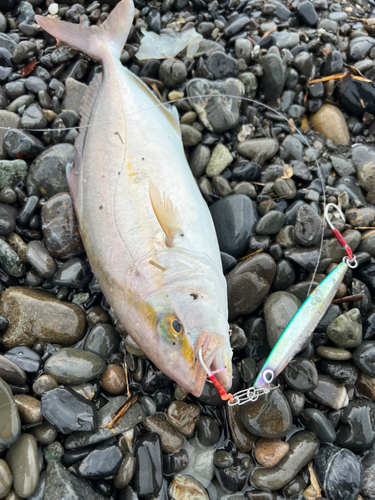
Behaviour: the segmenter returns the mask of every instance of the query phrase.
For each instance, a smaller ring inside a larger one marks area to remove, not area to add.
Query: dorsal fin
[[[69,188],[74,202],[77,208],[79,177],[79,170],[81,167],[82,159],[82,155],[88,130],[88,128],[94,104],[102,83],[102,74],[98,74],[91,83],[86,92],[83,101],[82,107],[80,113],[81,118],[80,123],[80,131],[75,143],[75,152],[74,165],[67,165],[67,175]]]
[[[125,68],[124,68],[127,72],[129,76],[135,80],[138,84],[142,85],[144,90],[146,91],[153,101],[154,103],[158,105],[161,110],[165,115],[180,137],[181,137],[181,133],[178,112],[175,106],[165,105],[160,103],[160,102],[143,81],[131,72]]]
[[[168,196],[164,194],[163,198],[156,186],[150,181],[149,192],[152,207],[160,225],[166,236],[166,240],[167,246],[172,247],[176,237],[184,235],[182,221],[176,207],[174,207],[172,202]]]

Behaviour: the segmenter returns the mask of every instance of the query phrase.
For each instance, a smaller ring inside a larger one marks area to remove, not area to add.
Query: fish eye
[[[270,369],[266,369],[263,374],[263,377],[266,383],[271,383],[273,380],[274,376],[274,372]]]
[[[172,323],[171,321],[171,326],[173,330],[176,334],[178,334],[180,333],[182,329],[182,325],[181,324],[177,319],[173,319]]]

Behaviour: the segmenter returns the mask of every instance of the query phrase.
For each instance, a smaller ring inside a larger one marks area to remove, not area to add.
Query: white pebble
[[[57,3],[53,3],[49,5],[48,10],[49,14],[54,15],[58,13],[59,7]]]

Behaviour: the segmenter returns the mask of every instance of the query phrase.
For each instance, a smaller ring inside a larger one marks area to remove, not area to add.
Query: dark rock
[[[30,133],[26,131],[17,129],[12,129],[5,133],[3,141],[3,145],[7,152],[9,157],[13,159],[22,158],[29,158],[34,157],[40,154],[45,148],[42,142],[40,141]]]
[[[54,425],[64,434],[68,434],[74,431],[96,431],[96,415],[97,411],[95,405],[89,400],[68,387],[59,387],[43,394],[41,400],[41,411],[44,418]]]
[[[12,361],[23,370],[28,373],[37,373],[40,367],[41,359],[39,355],[31,349],[25,345],[20,345],[9,350],[3,355]]]
[[[234,194],[221,199],[210,206],[210,210],[214,223],[221,251],[229,254],[235,257],[239,257],[245,253],[248,245],[248,240],[251,235],[255,233],[255,228],[258,218],[256,210],[253,203],[246,195],[238,194]]]
[[[375,402],[363,400],[351,400],[342,413],[341,418],[341,425],[337,433],[336,444],[341,447],[349,449],[354,452],[361,452],[371,447],[375,441],[375,432],[373,424],[375,417]]]
[[[46,487],[45,489],[44,500],[55,500],[57,496],[61,500],[80,500],[84,498],[89,498],[92,500],[106,500],[107,497],[101,494],[91,486],[90,482],[82,478],[77,477],[64,468],[62,464],[57,461],[50,461],[47,467]]]
[[[133,481],[133,486],[135,491],[139,497],[157,496],[161,490],[163,478],[162,471],[162,449],[160,439],[158,434],[148,432],[138,439],[135,450],[136,466]]]
[[[50,357],[49,357],[44,366],[45,372],[53,377],[59,384],[75,385],[87,382],[102,374],[106,367],[105,362],[98,356],[89,352],[73,348],[63,348],[58,351]]]
[[[206,416],[200,416],[197,423],[197,435],[199,440],[203,446],[213,446],[220,440],[221,433],[220,429],[216,422],[210,417]]]
[[[371,377],[375,377],[375,341],[365,341],[360,344],[353,352],[353,361],[357,368],[363,372],[367,375]]]
[[[297,211],[294,232],[294,236],[296,243],[307,247],[314,245],[320,241],[323,227],[322,226],[322,220],[313,208],[306,204],[304,204],[299,207]]]
[[[326,417],[324,413],[314,408],[308,408],[303,411],[299,417],[300,421],[306,428],[314,433],[318,437],[321,442],[331,442],[335,441],[336,437],[336,433],[330,420]]]
[[[318,373],[315,367],[311,362],[304,358],[300,357],[296,357],[291,361],[283,371],[283,376],[286,382],[291,389],[302,392],[306,392],[310,391],[314,389],[318,386]]]
[[[320,482],[328,498],[332,500],[342,500],[343,497],[349,500],[354,500],[361,489],[363,478],[363,470],[361,465],[354,454],[350,451],[333,446],[323,445],[314,458],[314,467]]]
[[[16,223],[17,210],[15,207],[0,203],[0,236],[5,236],[10,234],[15,231]]]
[[[208,55],[207,63],[207,67],[210,72],[214,77],[214,79],[222,79],[237,76],[238,72],[238,65],[237,60],[224,53],[218,51],[214,51]]]
[[[78,468],[78,474],[85,478],[99,479],[118,474],[123,458],[123,456],[119,447],[115,445],[109,446],[105,443],[101,445],[97,446],[97,448],[89,453],[82,461]]]
[[[277,490],[287,485],[298,473],[314,456],[319,447],[319,441],[315,435],[307,431],[303,431],[295,434],[290,438],[288,442],[290,449],[286,456],[275,466],[271,468],[254,468],[250,475],[250,480],[252,485],[263,490]]]
[[[42,228],[46,246],[53,256],[59,259],[68,259],[81,254],[84,250],[78,227],[78,223],[75,215],[71,198],[68,193],[60,193],[49,199],[47,203],[43,206],[42,213]]]
[[[308,397],[319,403],[334,409],[339,409],[345,407],[348,403],[348,395],[346,390],[344,386],[339,384],[332,379],[326,375],[318,375],[318,385],[316,389],[307,393]]]
[[[261,437],[274,438],[278,438],[285,437],[288,433],[291,427],[292,421],[292,417],[289,405],[282,392],[278,389],[274,389],[267,394],[260,396],[257,401],[244,404],[242,408],[241,419],[246,429],[251,433]]]
[[[229,317],[229,321],[235,320],[239,314],[249,314],[257,309],[267,294],[269,290],[275,274],[276,265],[272,257],[266,254],[260,254],[252,257],[238,264],[227,276]]]
[[[307,26],[311,26],[311,27],[315,26],[318,20],[318,16],[313,5],[310,1],[307,0],[302,2],[298,4],[296,11],[298,16],[302,23],[306,25]]]

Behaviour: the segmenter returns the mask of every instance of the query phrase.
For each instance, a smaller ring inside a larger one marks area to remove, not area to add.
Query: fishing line
[[[265,108],[280,117],[283,121],[287,122],[290,127],[292,127],[299,136],[302,143],[311,149],[312,149],[308,140],[299,130],[293,122],[292,122],[280,112],[265,104],[253,99],[236,95],[224,94],[216,95],[218,94],[204,94],[199,96],[183,97],[167,101],[163,103],[157,103],[151,106],[129,114],[125,114],[126,119],[154,109],[160,107],[166,107],[166,105],[178,103],[184,101],[189,101],[195,99],[210,98],[219,98],[223,99],[228,98],[243,100],[256,105]],[[67,127],[60,129],[47,128],[37,129],[16,129],[28,132],[54,132],[87,129],[96,126],[101,126],[112,123],[114,121],[105,121],[88,124],[83,126]],[[320,263],[324,240],[324,217],[322,217],[322,224],[321,239],[318,253],[318,257],[310,283],[307,295],[309,295]],[[323,214],[326,212],[326,202],[325,179],[321,168],[314,153],[313,154],[313,159],[317,169],[318,178],[320,179],[322,187],[323,203]],[[10,127],[0,127],[0,130],[11,130]]]

